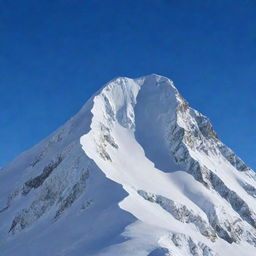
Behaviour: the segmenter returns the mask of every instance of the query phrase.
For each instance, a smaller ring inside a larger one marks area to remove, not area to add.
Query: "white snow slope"
[[[239,158],[219,140],[208,119],[188,105],[168,78],[154,74],[136,79],[124,78],[117,78],[108,83],[87,102],[80,111],[63,126],[40,143],[18,157],[0,172],[0,256],[85,256],[89,255],[120,256],[188,256],[192,255],[203,256],[256,256],[256,177],[254,172]]]

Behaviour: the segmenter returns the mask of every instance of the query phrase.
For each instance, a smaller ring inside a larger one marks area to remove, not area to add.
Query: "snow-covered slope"
[[[150,75],[139,79],[119,78],[112,80],[91,98],[76,115],[54,133],[30,150],[20,155],[0,172],[0,255],[9,256],[37,255],[48,256],[112,255],[133,256],[191,256],[239,255],[254,256],[256,252],[256,177],[254,172],[239,158],[219,140],[208,119],[188,105],[168,78],[156,75]]]

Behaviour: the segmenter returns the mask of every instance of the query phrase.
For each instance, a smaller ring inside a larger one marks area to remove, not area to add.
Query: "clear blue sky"
[[[118,0],[114,1],[102,0],[58,0],[45,1],[25,0],[0,0],[0,162],[1,167],[21,152],[31,147],[57,128],[78,111],[88,97],[113,77],[121,76],[136,77],[152,73],[162,74],[174,80],[176,86],[192,106],[209,117],[221,139],[252,167],[256,169],[255,145],[256,141],[256,11],[256,0],[197,0],[193,1],[151,0]]]

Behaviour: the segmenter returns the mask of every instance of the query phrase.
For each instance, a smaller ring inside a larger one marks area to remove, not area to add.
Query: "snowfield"
[[[172,81],[165,77],[154,74],[136,79],[120,78],[112,80],[93,96],[88,101],[78,113],[55,132],[28,151],[20,155],[0,171],[0,255],[9,256],[118,256],[252,256],[256,255],[256,175],[236,154],[219,140],[208,119],[190,106],[174,86]]]

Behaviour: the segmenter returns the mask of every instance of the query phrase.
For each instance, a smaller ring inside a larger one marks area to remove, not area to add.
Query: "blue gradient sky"
[[[256,141],[256,78],[256,1],[236,0],[198,0],[192,1],[144,0],[92,1],[64,0],[54,1],[16,0],[10,1],[0,0],[0,113],[0,166],[5,165],[19,153],[29,148],[53,131],[76,113],[89,96],[109,80],[118,76],[136,77],[152,73],[162,74],[174,80],[176,86],[192,106],[209,117],[221,139],[252,167],[256,169],[255,145]]]

